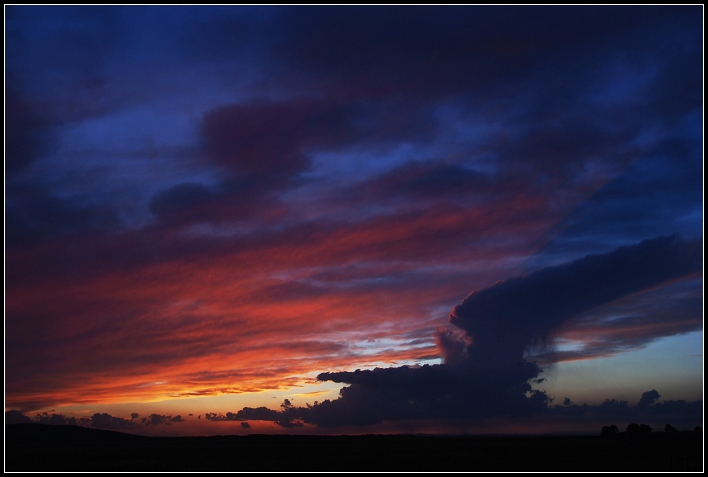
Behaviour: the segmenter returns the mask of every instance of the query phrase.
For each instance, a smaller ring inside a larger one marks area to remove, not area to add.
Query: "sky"
[[[66,423],[152,435],[199,435],[263,433],[596,433],[603,425],[637,422],[690,429],[703,422],[703,6],[246,7],[242,6],[5,6],[5,422]]]

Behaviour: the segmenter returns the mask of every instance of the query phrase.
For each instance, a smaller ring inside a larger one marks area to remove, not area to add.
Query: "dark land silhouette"
[[[322,436],[267,435],[192,437],[150,437],[72,426],[32,424],[9,424],[5,428],[5,471],[471,471],[702,471],[703,437],[701,431],[659,432],[635,435],[619,431],[612,439],[598,436],[446,436],[412,435]]]

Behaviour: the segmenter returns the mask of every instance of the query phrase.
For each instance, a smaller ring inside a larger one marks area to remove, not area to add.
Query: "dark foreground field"
[[[604,471],[699,471],[703,470],[702,435],[691,433],[658,433],[642,438],[623,435],[609,439],[592,436],[535,437],[425,436],[281,436],[265,435],[198,437],[147,437],[69,426],[52,426],[37,424],[6,425],[5,455],[7,471]]]

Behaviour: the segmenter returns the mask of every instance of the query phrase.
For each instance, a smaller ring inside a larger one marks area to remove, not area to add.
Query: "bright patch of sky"
[[[662,338],[655,341],[640,349],[625,352],[608,357],[558,363],[548,367],[540,376],[548,380],[532,387],[546,390],[548,395],[555,398],[554,404],[559,404],[566,396],[577,404],[587,403],[591,405],[599,404],[606,399],[627,400],[630,405],[635,405],[644,392],[656,389],[661,395],[660,401],[684,399],[690,401],[703,399],[703,330],[690,333]],[[566,345],[564,349],[573,349]]]

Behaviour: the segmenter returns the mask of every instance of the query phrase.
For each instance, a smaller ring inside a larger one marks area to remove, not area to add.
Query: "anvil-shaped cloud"
[[[622,297],[701,270],[701,244],[698,240],[686,241],[675,235],[655,238],[602,255],[591,255],[567,264],[545,268],[524,277],[513,278],[472,293],[450,313],[450,322],[464,331],[461,335],[442,329],[437,330],[439,348],[445,359],[444,364],[319,374],[319,380],[350,384],[341,390],[339,398],[303,408],[286,407],[280,412],[262,409],[261,418],[294,421],[298,419],[321,426],[362,425],[397,419],[508,416],[524,416],[548,411],[549,397],[542,391],[532,389],[530,381],[543,371],[537,364],[523,357],[527,350],[540,344],[550,348],[550,336],[560,325],[582,313]],[[234,420],[253,419],[255,414],[244,411],[229,414]]]

